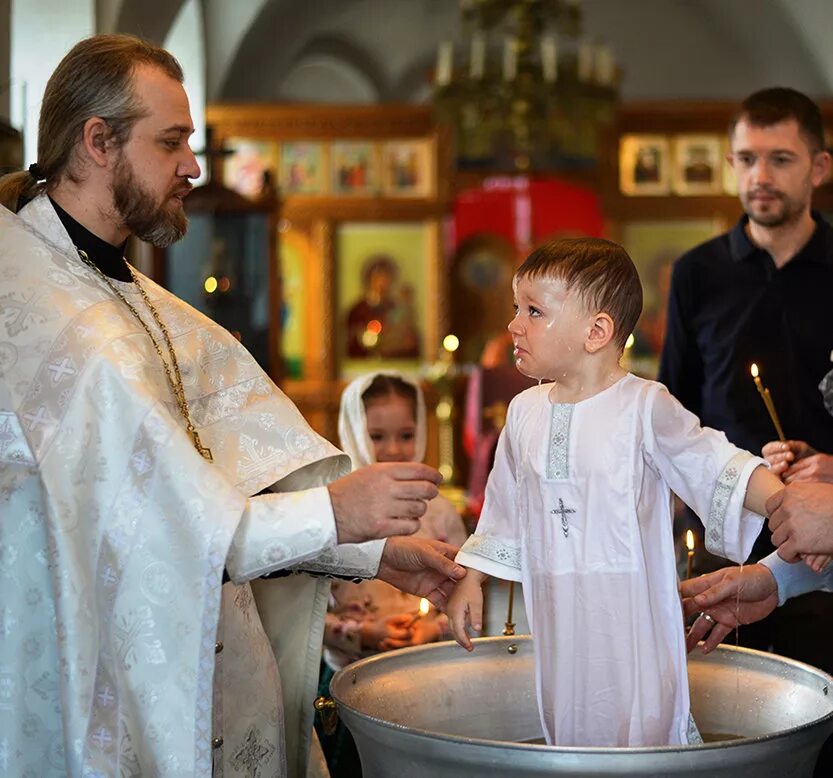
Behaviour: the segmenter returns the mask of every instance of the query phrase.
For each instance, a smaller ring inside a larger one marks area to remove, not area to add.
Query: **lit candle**
[[[693,531],[689,529],[686,533],[687,561],[687,578],[691,579],[695,544],[694,535]]]
[[[430,605],[429,601],[425,598],[421,598],[418,610],[407,626],[408,629],[415,624],[419,619],[428,614],[430,609]]]
[[[751,366],[751,374],[756,387],[763,401],[768,412],[780,441],[785,441],[786,439],[782,428],[769,390],[762,385],[757,364],[753,363]]]

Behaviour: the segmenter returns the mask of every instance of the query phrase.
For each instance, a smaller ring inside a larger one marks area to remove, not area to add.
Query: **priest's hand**
[[[804,555],[833,555],[833,485],[821,483],[793,483],[767,501],[766,509],[769,516],[769,526],[772,532],[772,543],[778,547],[778,555],[787,562],[796,562]]]
[[[444,542],[422,538],[392,537],[386,541],[376,577],[404,591],[427,599],[438,609],[443,610],[455,582],[463,578],[466,574],[465,568],[453,562],[458,549]]]
[[[337,529],[338,543],[355,543],[397,535],[412,535],[420,526],[419,519],[426,511],[427,501],[437,496],[442,477],[437,470],[421,463],[377,463],[359,469],[331,483],[328,487]]]
[[[681,582],[680,589],[686,618],[699,613],[687,636],[687,650],[691,651],[700,640],[705,640],[702,653],[710,653],[736,626],[752,623],[768,616],[778,605],[777,584],[770,570],[762,564],[753,564],[740,567],[729,567]]]

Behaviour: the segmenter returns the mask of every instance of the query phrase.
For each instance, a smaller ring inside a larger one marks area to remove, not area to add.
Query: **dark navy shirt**
[[[818,386],[823,376],[833,368],[833,228],[815,211],[816,229],[807,244],[779,270],[769,254],[751,243],[744,229],[749,219],[745,215],[732,230],[687,252],[674,266],[668,306],[667,329],[658,378],[704,425],[724,431],[731,442],[758,455],[765,442],[778,438],[751,377],[750,365],[757,363],[764,386],[769,388],[787,438],[804,440],[822,452],[833,453],[833,417],[826,411]]]

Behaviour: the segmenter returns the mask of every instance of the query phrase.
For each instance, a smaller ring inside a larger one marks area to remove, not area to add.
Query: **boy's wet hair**
[[[608,313],[615,325],[614,342],[623,349],[641,314],[643,303],[643,291],[637,270],[627,252],[619,245],[607,240],[595,238],[564,238],[544,244],[531,253],[516,272],[514,280],[544,278],[562,281],[569,292],[578,292],[589,311]]]
[[[757,91],[744,100],[737,114],[732,118],[729,128],[729,138],[733,137],[736,125],[739,121],[744,120],[753,127],[766,128],[791,119],[796,120],[800,131],[812,154],[824,150],[825,146],[823,120],[819,106],[811,99],[799,91],[785,87],[773,87]]]
[[[388,374],[377,374],[362,394],[362,400],[366,410],[370,402],[383,399],[392,396],[399,396],[411,403],[414,419],[417,414],[417,393],[414,386],[397,376]]]

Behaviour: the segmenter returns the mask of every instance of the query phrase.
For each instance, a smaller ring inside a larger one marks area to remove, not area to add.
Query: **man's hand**
[[[833,555],[833,485],[821,483],[793,483],[767,501],[767,509],[773,544],[777,546],[779,555],[786,561],[795,562],[804,555]]]
[[[425,644],[438,641],[442,635],[442,631],[436,619],[423,617],[415,620],[413,612],[390,617],[387,621],[392,630],[404,630],[405,635],[393,635],[380,642],[379,647],[383,651]]]
[[[435,469],[421,463],[377,463],[357,470],[329,484],[328,488],[335,518],[339,543],[355,543],[397,535],[407,535],[416,532],[419,527],[419,518],[425,513],[427,501],[437,496],[442,477]]]
[[[363,621],[361,629],[361,642],[362,648],[378,651],[389,650],[389,648],[398,647],[400,643],[405,646],[410,638],[410,632],[407,624],[403,624],[395,617],[384,619],[379,619],[372,617]],[[397,645],[388,645],[388,641],[391,641]]]
[[[443,542],[429,539],[406,537],[391,537],[386,541],[376,577],[402,590],[420,597],[426,597],[437,609],[444,610],[449,595],[455,582],[463,578],[467,574],[464,568],[453,561],[459,548]]]
[[[686,580],[679,585],[686,617],[700,613],[687,635],[687,650],[691,651],[699,641],[705,639],[703,653],[709,653],[738,625],[749,624],[764,618],[772,612],[778,604],[777,584],[770,570],[762,564],[753,564],[740,567],[727,567],[699,577]],[[707,614],[713,621],[706,619],[703,614]]]

